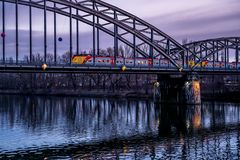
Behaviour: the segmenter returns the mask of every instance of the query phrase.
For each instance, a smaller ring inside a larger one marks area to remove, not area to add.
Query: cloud
[[[231,1],[233,2],[228,4],[226,3],[218,4],[218,6],[212,6],[198,7],[191,9],[182,11],[174,12],[170,14],[166,14],[161,16],[157,16],[147,19],[148,22],[156,26],[161,30],[165,32],[175,38],[179,41],[184,38],[189,38],[193,40],[198,40],[217,37],[221,37],[240,36],[240,11],[238,7],[240,3],[239,1]],[[223,7],[225,9],[219,9]]]

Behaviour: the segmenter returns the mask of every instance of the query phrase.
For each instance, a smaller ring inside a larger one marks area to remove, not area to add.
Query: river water
[[[204,102],[200,105],[191,106],[172,104],[157,104],[150,100],[132,99],[85,98],[77,97],[56,97],[1,95],[0,100],[0,159],[240,159],[240,103],[214,102]]]

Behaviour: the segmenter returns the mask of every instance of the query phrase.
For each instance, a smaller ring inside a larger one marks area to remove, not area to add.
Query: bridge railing
[[[76,64],[67,62],[63,60],[56,63],[52,61],[45,63],[42,61],[37,61],[17,60],[19,61],[13,60],[0,60],[0,65],[3,66],[20,66],[18,67],[25,66],[40,67],[44,64],[45,64],[49,67],[65,67],[82,68],[86,67],[93,68],[98,67],[99,69],[108,67],[111,68],[119,68],[120,71],[124,67],[125,67],[124,71],[125,70],[132,68],[141,69],[150,69],[171,70],[175,70],[181,72],[181,70],[176,70],[176,67],[170,62],[164,59],[155,59],[152,61],[148,61],[148,59],[137,59],[134,63],[133,61],[126,58],[119,58],[115,64],[107,63],[106,64],[107,60],[99,59],[94,60],[96,61],[89,61],[83,64]],[[191,66],[192,68],[194,65],[194,71],[240,71],[240,63],[232,62],[227,63],[218,61],[220,62],[209,61],[196,66],[189,61],[188,64],[185,64],[186,68],[184,69],[191,71]],[[188,65],[190,68],[187,68]]]

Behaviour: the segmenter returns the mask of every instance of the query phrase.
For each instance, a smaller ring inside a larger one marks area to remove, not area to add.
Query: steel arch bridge
[[[240,61],[240,37],[225,37],[221,38],[211,39],[201,41],[193,42],[183,45],[187,49],[187,53],[185,55],[187,63],[188,62],[192,62],[192,64],[188,63],[187,66],[189,68],[196,71],[199,70],[206,70],[219,71],[223,70],[225,71],[229,70],[234,71],[238,71],[240,68],[239,59]],[[209,66],[203,66],[202,62],[207,62]]]
[[[239,49],[239,38],[225,38],[189,43],[191,44],[182,45],[172,38],[152,25],[129,13],[117,7],[111,5],[100,0],[10,0],[2,0],[1,8],[2,12],[2,22],[1,45],[2,43],[1,71],[13,70],[37,71],[42,69],[38,66],[45,63],[49,66],[48,70],[57,72],[90,71],[118,71],[121,66],[126,65],[129,71],[134,73],[139,72],[149,73],[158,72],[169,72],[209,70],[216,70],[215,64],[219,62],[219,53],[224,51],[225,55],[224,63],[225,69],[221,68],[222,71],[238,71],[238,58],[231,62],[229,61],[233,51],[238,57]],[[73,55],[80,53],[79,43],[80,39],[80,33],[79,28],[81,22],[92,27],[92,45],[90,53],[92,57],[92,62],[88,65],[73,65],[72,60]],[[38,8],[44,13],[40,15],[43,17],[43,56],[37,60],[33,52],[33,16],[34,18],[33,9]],[[24,6],[28,8],[26,11],[29,18],[28,24],[29,28],[29,52],[25,61],[21,60],[19,53],[20,42],[19,33],[20,24],[19,11],[20,6]],[[69,19],[68,24],[69,45],[68,52],[63,63],[59,61],[57,29],[58,24],[57,19],[58,14]],[[15,47],[14,57],[10,60],[6,58],[9,53],[6,50],[6,24],[9,14],[6,7],[9,4],[15,7],[13,8],[15,15],[14,19],[15,21],[14,27],[15,37],[11,42]],[[107,57],[111,56],[113,59],[111,66],[98,64],[101,49],[100,46],[100,32],[104,32],[113,38],[113,55],[107,55]],[[48,26],[49,12],[53,14],[53,55],[48,56]],[[121,43],[131,48],[128,54],[121,54],[119,48]],[[202,62],[207,60],[210,67],[203,66]],[[131,59],[132,63],[128,67],[126,59]],[[230,65],[235,62],[235,68]],[[76,40],[76,48],[73,47]],[[213,63],[212,68],[209,64]],[[211,59],[212,54],[214,58]],[[75,54],[73,50],[76,50]],[[216,53],[218,58],[216,59]],[[149,63],[146,65],[143,63]]]

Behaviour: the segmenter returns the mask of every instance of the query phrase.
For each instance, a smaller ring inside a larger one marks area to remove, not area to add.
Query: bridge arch
[[[199,41],[193,42],[183,45],[187,49],[187,53],[185,54],[186,60],[187,61],[193,60],[195,65],[190,69],[194,70],[202,62],[206,60],[209,61],[213,62],[213,64],[216,62],[221,62],[225,63],[225,65],[232,62],[238,64],[240,59],[240,37],[221,37],[223,38],[210,39]]]
[[[118,49],[118,42],[119,40],[132,48],[134,53],[134,57],[136,57],[136,51],[143,56],[141,57],[150,58],[163,58],[167,59],[178,69],[182,68],[184,63],[184,59],[183,55],[186,49],[169,36],[159,30],[155,27],[151,25],[137,17],[129,13],[109,4],[99,0],[74,1],[58,0],[42,0],[38,1],[34,0],[2,0],[3,4],[3,15],[5,11],[4,8],[4,2],[7,2],[16,4],[16,11],[19,4],[26,6],[38,8],[44,10],[44,58],[46,62],[46,47],[47,49],[46,40],[46,11],[50,11],[70,18],[70,22],[74,19],[80,21],[89,25],[93,26],[93,51],[94,57],[96,52],[99,48],[95,48],[99,46],[99,35],[95,35],[95,30],[101,30],[106,33],[114,37],[114,44],[115,58],[117,57]],[[143,45],[149,45],[149,52],[147,53],[140,47]],[[114,25],[114,31],[106,27],[109,23]],[[126,35],[133,36],[133,41],[129,41],[128,39],[124,37]],[[72,55],[72,47],[70,41],[70,58]],[[17,36],[18,30],[18,25],[16,22],[16,34]],[[16,36],[16,45],[18,47],[18,40]],[[78,11],[84,13],[84,15],[78,14]],[[16,57],[18,57],[18,51],[16,51]],[[5,44],[3,39],[3,49]],[[102,20],[105,24],[99,22]],[[123,31],[120,34],[120,28]],[[71,38],[72,34],[73,33],[69,33]],[[75,9],[75,13],[71,12]],[[3,19],[3,27],[4,25],[4,17]]]

